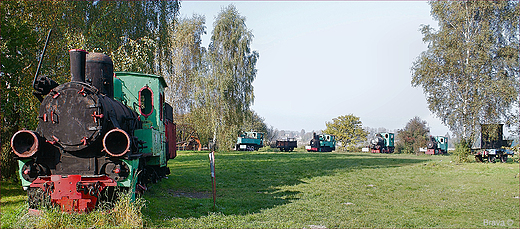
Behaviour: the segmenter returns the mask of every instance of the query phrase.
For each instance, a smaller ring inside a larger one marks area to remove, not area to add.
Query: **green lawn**
[[[168,178],[150,187],[143,197],[146,201],[146,207],[142,210],[145,227],[212,228],[216,227],[243,228],[292,228],[413,227],[467,228],[509,227],[519,228],[519,164],[511,160],[507,163],[485,164],[476,163],[462,164],[451,163],[449,156],[384,155],[380,154],[335,152],[329,153],[285,152],[219,152],[215,154],[217,190],[217,207],[213,208],[208,152],[194,152],[180,151],[177,158],[168,162],[172,173]],[[16,186],[2,181],[2,227],[12,227],[23,211],[25,194]]]

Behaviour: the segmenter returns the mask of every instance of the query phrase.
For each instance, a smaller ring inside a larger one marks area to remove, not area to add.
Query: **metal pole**
[[[213,194],[213,202],[214,206],[212,207],[216,208],[216,188],[215,171],[214,153],[214,151],[212,151],[209,155],[211,175],[212,184]]]
[[[35,75],[32,85],[35,90],[35,83],[38,79],[37,80],[40,70],[41,66],[46,50],[49,40],[52,30],[53,29],[50,29],[47,36],[43,51],[42,52],[40,58]]]

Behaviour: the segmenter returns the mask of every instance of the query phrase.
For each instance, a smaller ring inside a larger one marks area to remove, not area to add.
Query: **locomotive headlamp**
[[[104,164],[101,169],[101,172],[114,180],[119,182],[124,180],[127,179],[130,174],[130,169],[128,165],[126,163],[121,160],[117,159],[114,159]]]

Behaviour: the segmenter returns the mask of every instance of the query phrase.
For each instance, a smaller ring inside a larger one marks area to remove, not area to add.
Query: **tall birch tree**
[[[206,80],[212,82],[205,85],[211,96],[210,99],[214,101],[211,111],[212,117],[213,139],[219,139],[220,143],[227,147],[233,145],[233,142],[237,135],[241,125],[254,99],[253,88],[252,84],[256,76],[256,63],[259,56],[258,52],[252,51],[250,47],[253,38],[253,34],[247,27],[245,22],[246,18],[240,15],[234,4],[224,8],[217,16],[211,38],[211,42],[208,49],[208,62],[209,66]]]
[[[518,101],[519,81],[518,77],[519,65],[518,61],[519,45],[518,35],[519,9],[517,1],[431,1],[431,14],[438,22],[439,28],[435,29],[429,25],[422,26],[423,41],[428,44],[428,49],[419,55],[411,68],[412,76],[412,86],[423,88],[430,110],[458,137],[467,143],[471,143],[477,135],[480,123],[495,123],[518,124]]]

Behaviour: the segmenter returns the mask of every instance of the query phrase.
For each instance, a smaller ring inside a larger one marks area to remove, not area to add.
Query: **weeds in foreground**
[[[20,210],[17,222],[10,227],[23,228],[143,228],[143,217],[141,211],[145,204],[145,200],[137,197],[135,201],[131,201],[131,193],[125,192],[120,194],[119,198],[112,206],[108,205],[103,206],[89,213],[70,213],[62,212],[59,207],[42,208],[39,215],[29,214],[26,204],[23,210]]]

